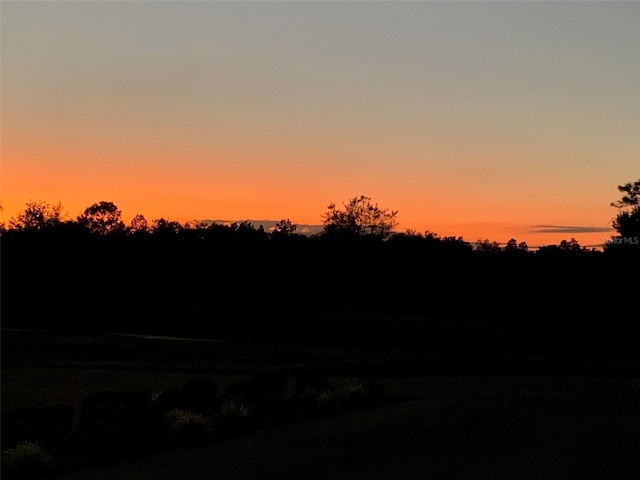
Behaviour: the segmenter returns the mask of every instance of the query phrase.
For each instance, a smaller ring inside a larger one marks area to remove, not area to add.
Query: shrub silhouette
[[[318,371],[309,371],[307,372],[303,372],[298,374],[295,379],[295,391],[297,394],[301,394],[306,390],[312,389],[321,392],[333,391],[334,387],[329,382],[325,373]]]
[[[68,442],[73,431],[76,412],[75,407],[59,405],[50,407],[32,408],[23,408],[2,412],[2,439],[1,444],[5,446],[14,446],[21,442],[30,441],[37,442],[51,446],[64,444]]]
[[[348,408],[352,409],[367,408],[381,404],[384,400],[384,385],[373,379],[369,380],[355,378],[346,387],[343,392],[345,403]]]
[[[186,411],[178,409],[174,409],[165,414],[165,419],[170,437],[182,442],[197,441],[201,441],[207,438],[212,432],[212,426],[211,419],[199,413]]]
[[[299,395],[302,408],[306,410],[306,414],[312,416],[319,413],[324,414],[338,411],[340,407],[340,397],[335,392],[328,390],[320,390],[309,387],[303,390]]]
[[[230,399],[225,401],[220,405],[219,420],[219,424],[222,431],[226,433],[240,433],[249,429],[251,425],[251,410],[238,400]]]
[[[13,446],[2,453],[2,471],[9,478],[30,478],[61,473],[70,468],[97,466],[121,457],[134,457],[180,444],[198,442],[216,438],[219,432],[223,436],[241,434],[257,426],[269,426],[270,422],[282,420],[304,420],[342,411],[361,404],[357,402],[348,403],[348,399],[370,392],[369,384],[357,379],[346,389],[338,391],[330,384],[322,371],[310,370],[296,376],[297,395],[290,390],[290,375],[281,371],[258,372],[248,380],[231,384],[220,397],[216,397],[217,383],[203,377],[194,378],[173,392],[187,393],[191,401],[204,402],[211,411],[209,415],[199,412],[175,408],[160,410],[149,393],[109,390],[95,392],[85,396],[78,409],[65,406],[25,409],[2,412],[3,444]],[[253,398],[254,404],[245,403],[241,398]],[[34,439],[48,439],[45,443]]]
[[[2,455],[2,459],[3,469],[9,474],[17,478],[28,478],[42,476],[46,475],[49,471],[53,459],[50,453],[38,442],[26,441],[18,444],[13,448],[6,450]]]
[[[240,380],[227,385],[222,394],[223,402],[230,401],[234,401],[240,403],[249,403],[253,396],[253,387],[250,381],[246,380]]]
[[[366,386],[364,382],[358,379],[356,379],[347,385],[345,393],[348,402],[350,406],[355,407],[359,407],[364,406],[367,402],[367,390]]]

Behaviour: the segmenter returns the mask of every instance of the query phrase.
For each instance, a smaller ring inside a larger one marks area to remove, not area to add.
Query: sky
[[[610,225],[617,212],[610,204],[621,197],[616,186],[640,179],[640,1],[282,1],[89,1],[0,1],[1,78],[1,221],[7,222],[34,199],[61,204],[70,219],[98,201],[114,201],[128,222],[135,214],[184,222],[205,219],[289,219],[297,224],[320,224],[330,202],[341,204],[362,193],[383,208],[397,211],[398,230],[432,231],[442,236],[462,236],[465,240],[526,241],[530,246],[554,244],[573,237],[583,245],[598,245],[614,234]]]

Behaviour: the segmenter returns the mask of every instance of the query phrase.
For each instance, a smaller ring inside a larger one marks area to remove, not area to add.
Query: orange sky
[[[199,219],[290,219],[296,223],[319,224],[329,202],[341,203],[363,193],[383,207],[398,211],[399,228],[504,242],[511,238],[533,245],[552,244],[574,237],[583,245],[602,244],[613,232],[607,231],[616,212],[609,204],[618,199],[617,185],[638,179],[640,168],[640,69],[636,54],[640,51],[640,2],[167,2],[4,2],[1,6],[2,38],[1,182],[2,220],[6,222],[32,199],[61,203],[72,219],[93,203],[104,200],[118,204],[126,221],[140,212],[150,220],[161,217],[183,222]]]
[[[3,193],[23,200],[41,199],[53,203],[61,202],[68,217],[75,218],[89,205],[102,200],[113,201],[121,210],[126,222],[139,212],[150,220],[162,217],[183,222],[202,219],[237,220],[246,218],[272,220],[288,218],[297,223],[319,224],[329,202],[340,204],[361,193],[367,194],[382,207],[398,211],[399,231],[411,228],[420,232],[428,230],[442,235],[463,236],[466,241],[485,239],[505,242],[511,238],[533,245],[557,243],[563,239],[577,238],[583,245],[600,244],[614,232],[578,232],[536,233],[539,218],[554,218],[556,226],[577,226],[568,209],[565,214],[554,199],[546,200],[517,187],[485,188],[470,181],[461,181],[452,188],[456,178],[438,174],[426,190],[410,188],[414,182],[406,176],[401,183],[402,187],[382,181],[371,172],[366,176],[345,169],[332,177],[326,170],[308,171],[303,175],[293,172],[273,178],[268,177],[268,157],[264,167],[265,177],[251,175],[238,152],[225,152],[228,168],[206,169],[195,172],[171,166],[169,157],[163,165],[161,152],[150,154],[156,163],[151,169],[140,164],[138,155],[129,161],[121,156],[117,161],[106,152],[97,149],[92,157],[98,161],[96,166],[70,161],[69,155],[57,154],[55,148],[39,152],[33,147],[25,154],[7,147],[3,149],[3,178],[16,179],[3,187]],[[591,210],[574,208],[586,217],[590,215],[604,219],[600,227],[611,227],[606,223],[615,213],[615,209],[606,205]],[[24,208],[24,204],[5,204],[3,219],[8,219]],[[532,195],[528,203],[522,201],[510,203],[508,198],[527,194]],[[468,203],[473,189],[481,199],[477,204]],[[495,221],[497,209],[501,218],[520,219],[508,223]],[[90,153],[74,152],[73,157],[81,157]],[[456,190],[466,191],[465,195],[456,196]],[[617,197],[617,192],[611,191],[611,198]],[[573,199],[576,204],[585,199]]]

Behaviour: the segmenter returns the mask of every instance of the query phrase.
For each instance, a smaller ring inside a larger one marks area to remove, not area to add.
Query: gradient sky
[[[636,1],[200,1],[1,1],[1,220],[6,222],[33,199],[60,202],[72,219],[95,201],[114,201],[127,221],[139,212],[150,220],[161,217],[182,222],[197,219],[290,219],[296,223],[319,224],[329,202],[340,204],[361,193],[369,196],[382,207],[398,210],[399,228],[504,242],[513,237],[530,245],[551,244],[574,237],[584,245],[604,242],[616,211],[609,204],[620,197],[616,186],[640,178],[640,2]]]

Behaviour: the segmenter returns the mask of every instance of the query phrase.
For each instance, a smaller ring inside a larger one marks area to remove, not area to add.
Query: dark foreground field
[[[291,373],[309,368],[324,372],[335,385],[357,378],[376,378],[392,401],[378,407],[256,429],[230,438],[174,449],[57,475],[68,480],[101,479],[408,479],[558,479],[637,480],[640,476],[640,364],[633,358],[473,354],[337,347],[286,344],[172,340],[98,334],[81,334],[2,330],[2,412],[22,407],[76,406],[91,392],[106,390],[156,392],[181,386],[190,378],[206,376],[223,386],[258,372],[273,370]]]

